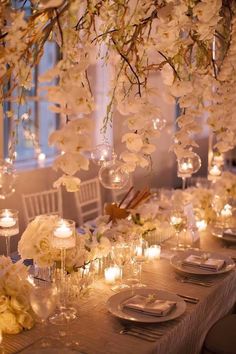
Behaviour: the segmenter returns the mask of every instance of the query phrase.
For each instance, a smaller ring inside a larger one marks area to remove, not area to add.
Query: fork
[[[197,278],[191,277],[180,277],[178,278],[177,276],[177,280],[183,283],[191,283],[197,285],[208,287],[212,286],[213,285],[213,281],[211,280],[202,280]]]
[[[153,337],[148,335],[135,330],[129,329],[123,328],[125,329],[123,329],[118,332],[122,335],[130,335],[135,337],[141,339],[151,342],[155,342],[158,338],[159,337]]]

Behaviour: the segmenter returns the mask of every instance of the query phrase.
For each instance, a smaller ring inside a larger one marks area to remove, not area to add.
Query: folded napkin
[[[223,232],[223,237],[229,237],[229,236],[234,238],[235,237],[236,239],[236,229],[231,230],[233,229],[228,229]]]
[[[220,270],[224,265],[225,261],[221,259],[207,258],[205,259],[204,257],[195,255],[189,255],[182,263],[183,265],[188,266],[195,267],[207,270],[216,271]]]
[[[123,302],[123,308],[125,308],[140,312],[141,313],[154,316],[165,316],[176,306],[176,302],[172,301],[164,300],[159,300],[155,298],[155,297],[151,295],[147,296],[138,295],[134,295],[134,296]]]

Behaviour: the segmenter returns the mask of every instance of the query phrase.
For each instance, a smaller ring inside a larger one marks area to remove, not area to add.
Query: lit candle
[[[206,230],[207,226],[207,222],[204,220],[197,220],[196,223],[196,225],[198,229],[198,231],[202,231]]]
[[[73,248],[75,245],[75,237],[73,237],[73,231],[71,227],[64,221],[61,221],[58,226],[54,231],[53,236],[54,236],[52,242],[53,242],[53,246],[56,248],[62,249],[63,248],[67,249],[68,248]]]
[[[158,245],[152,245],[152,246],[146,249],[145,251],[145,255],[146,259],[152,261],[150,260],[160,259],[161,247]]]
[[[232,206],[228,204],[226,204],[223,209],[222,209],[220,214],[221,214],[222,217],[227,217],[225,218],[230,217],[232,216]]]
[[[120,183],[120,181],[121,181],[119,176],[117,175],[115,175],[114,178],[113,182],[116,183]]]
[[[55,229],[54,233],[54,237],[55,236],[59,238],[67,238],[71,236],[72,234],[72,230],[68,227],[64,221],[63,220],[59,227]]]
[[[184,171],[188,171],[192,169],[192,167],[193,167],[191,162],[183,162],[181,165],[181,169]]]
[[[221,169],[216,165],[214,165],[210,170],[209,172],[211,176],[215,176],[217,177],[221,175]]]
[[[111,267],[105,268],[104,272],[105,278],[106,283],[111,284],[113,284],[120,276],[120,268],[116,266]]]
[[[174,225],[178,225],[182,223],[182,218],[181,217],[171,216],[171,224]]]
[[[0,219],[0,227],[4,228],[8,228],[12,227],[16,224],[16,220],[13,218],[11,213],[7,210],[5,212]]]
[[[44,167],[45,163],[46,155],[45,154],[41,152],[40,154],[39,152],[38,159],[38,164],[40,167]]]

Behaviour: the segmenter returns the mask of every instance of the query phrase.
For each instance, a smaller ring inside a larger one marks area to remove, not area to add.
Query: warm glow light
[[[221,211],[220,214],[222,217],[231,217],[232,215],[232,206],[228,204],[227,203]]]
[[[5,228],[9,228],[15,225],[16,224],[16,220],[12,217],[12,213],[9,210],[5,209],[7,210],[3,213],[1,218],[0,219],[0,227]]]
[[[198,229],[198,231],[202,231],[206,230],[207,226],[207,222],[204,220],[197,220],[196,223],[196,225]]]
[[[115,266],[111,267],[109,267],[104,270],[104,274],[106,283],[111,284],[113,284],[120,276],[120,272],[121,272],[119,267]]]
[[[145,258],[150,261],[152,260],[159,259],[160,259],[161,247],[158,245],[154,245],[150,247],[145,250]]]
[[[209,170],[209,174],[212,176],[216,176],[216,177],[220,176],[222,172],[220,168],[216,165],[215,165]]]

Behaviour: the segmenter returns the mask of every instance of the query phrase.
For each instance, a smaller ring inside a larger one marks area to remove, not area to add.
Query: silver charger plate
[[[236,244],[236,236],[232,235],[224,235],[224,232],[228,230],[232,230],[235,235],[236,233],[236,228],[233,228],[213,227],[211,231],[212,235],[226,242]]]
[[[198,275],[216,275],[220,274],[225,273],[232,270],[235,266],[235,264],[233,260],[229,257],[224,255],[212,252],[201,251],[193,250],[187,250],[189,251],[184,251],[179,253],[175,255],[171,258],[170,263],[175,269],[181,272]],[[224,260],[225,263],[223,267],[219,270],[218,271],[202,269],[199,267],[195,267],[183,265],[183,261],[190,255],[195,255],[204,257],[204,255],[208,255],[208,257],[218,259]]]
[[[166,291],[150,288],[142,288],[138,289],[122,291],[110,297],[107,302],[106,306],[110,313],[115,316],[121,319],[137,322],[146,323],[157,323],[169,321],[176,318],[180,316],[185,312],[186,306],[185,301],[175,294]],[[156,316],[140,313],[131,309],[123,308],[122,304],[126,300],[131,297],[138,294],[145,296],[151,295],[155,295],[158,299],[165,300],[176,301],[176,306],[172,309],[170,313],[165,316]]]

